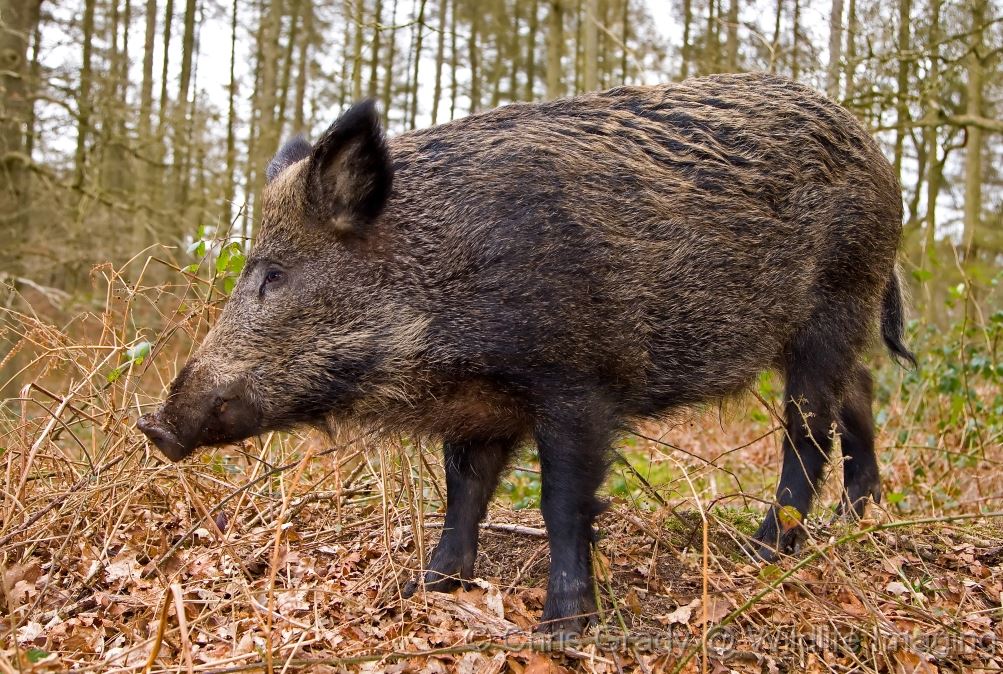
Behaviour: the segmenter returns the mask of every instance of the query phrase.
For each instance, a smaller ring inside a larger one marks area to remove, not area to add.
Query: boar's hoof
[[[423,578],[423,583],[426,591],[450,592],[461,586],[465,589],[469,589],[470,585],[467,581],[473,577],[474,562],[476,555],[476,549],[468,545],[463,545],[448,536],[448,531],[447,536],[442,539],[433,551]],[[404,588],[403,595],[407,599],[417,591],[419,580],[415,578],[408,582]]]
[[[585,632],[592,626],[596,624],[597,620],[595,615],[589,616],[578,616],[567,618],[556,618],[541,622],[535,626],[533,631],[538,634],[543,634],[550,635],[557,640],[564,640],[579,636]]]
[[[596,604],[591,596],[568,596],[564,597],[554,596],[548,592],[541,622],[535,626],[534,632],[541,634],[548,634],[558,639],[565,639],[582,634],[590,627],[596,624],[597,620]]]
[[[471,584],[465,579],[461,579],[454,575],[444,575],[438,571],[427,570],[420,582],[418,578],[412,578],[404,587],[402,591],[402,597],[406,599],[411,597],[416,593],[419,586],[423,585],[426,591],[433,591],[447,593],[451,592],[462,586],[465,589],[469,589]]]
[[[869,496],[876,503],[880,503],[881,493],[879,480],[875,479],[868,483],[857,481],[849,485],[843,495],[837,511],[837,517],[852,522],[859,521],[864,515]]]
[[[798,523],[784,531],[781,528],[775,508],[771,508],[759,529],[754,536],[750,552],[764,561],[774,563],[780,554],[796,554],[800,549],[806,537],[807,533],[802,524]]]

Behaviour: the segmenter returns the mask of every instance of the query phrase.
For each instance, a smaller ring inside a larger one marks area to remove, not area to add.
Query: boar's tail
[[[903,344],[902,337],[904,326],[904,302],[897,270],[893,270],[885,288],[882,304],[881,319],[881,335],[888,349],[901,364],[904,360],[916,368],[917,362],[914,354]]]

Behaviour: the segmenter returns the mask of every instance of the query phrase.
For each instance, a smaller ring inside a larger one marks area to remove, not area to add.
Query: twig
[[[4,547],[10,543],[14,538],[30,528],[35,523],[50,511],[59,506],[72,494],[80,489],[91,480],[126,458],[127,454],[122,454],[91,473],[82,477],[75,483],[64,493],[49,503],[49,504],[29,518],[25,523],[13,531],[0,538],[0,548]]]

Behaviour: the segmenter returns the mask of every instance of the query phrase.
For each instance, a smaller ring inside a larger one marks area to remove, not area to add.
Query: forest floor
[[[752,559],[742,546],[770,500],[780,463],[776,381],[764,377],[747,399],[642,429],[624,438],[606,489],[612,507],[597,520],[600,536],[594,554],[600,624],[577,640],[555,643],[531,632],[541,615],[548,566],[547,541],[538,509],[539,472],[528,449],[504,482],[483,529],[474,585],[451,594],[423,593],[404,600],[400,591],[442,531],[441,459],[433,448],[368,436],[327,438],[316,433],[275,434],[169,465],[135,430],[136,416],[159,397],[204,326],[161,331],[144,346],[130,307],[142,297],[173,315],[156,289],[121,285],[110,275],[105,303],[59,324],[31,312],[8,313],[4,328],[22,335],[32,354],[15,396],[0,407],[0,497],[0,674],[25,671],[164,672],[607,672],[996,672],[1003,668],[1003,406],[994,357],[998,331],[960,347],[932,346],[913,336],[922,366],[909,372],[878,359],[875,407],[884,497],[859,524],[834,520],[831,507],[839,498],[838,452],[816,510],[806,523],[810,538],[801,552],[770,565]]]
[[[475,585],[451,594],[423,593],[402,601],[399,591],[441,529],[432,486],[422,518],[407,504],[418,481],[402,486],[380,472],[393,463],[387,449],[322,456],[319,446],[282,466],[244,472],[212,465],[215,457],[177,468],[148,453],[138,447],[107,461],[108,467],[71,485],[50,475],[28,478],[37,487],[25,493],[25,516],[8,522],[1,537],[7,648],[0,653],[0,671],[210,671],[533,672],[725,672],[879,672],[998,671],[1003,660],[1003,525],[991,515],[966,514],[901,517],[880,508],[858,526],[835,521],[824,512],[807,523],[812,537],[800,553],[769,566],[750,558],[740,544],[756,527],[757,507],[713,504],[698,497],[661,503],[617,497],[598,523],[601,536],[594,554],[600,610],[599,626],[573,643],[555,644],[531,633],[541,614],[547,571],[547,540],[537,508],[513,509],[504,495],[483,527]]]

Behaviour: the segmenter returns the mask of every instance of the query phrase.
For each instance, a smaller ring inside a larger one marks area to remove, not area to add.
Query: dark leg
[[[540,423],[536,433],[542,476],[541,507],[549,538],[550,568],[546,600],[539,631],[562,635],[579,633],[596,621],[596,605],[593,587],[591,556],[592,526],[594,519],[606,506],[595,494],[606,476],[613,424],[607,411],[585,405],[568,406],[559,419],[549,419]]]
[[[859,518],[863,516],[868,495],[876,502],[880,502],[880,480],[874,445],[874,426],[872,408],[873,382],[870,374],[863,366],[858,366],[853,383],[848,389],[841,406],[839,416],[839,427],[843,457],[844,490],[839,512],[842,516]]]
[[[447,503],[443,533],[428,562],[424,576],[425,589],[447,592],[456,588],[464,581],[472,578],[478,543],[479,524],[485,515],[488,504],[497,486],[501,474],[515,445],[512,439],[471,442],[444,443],[444,462],[446,475]],[[404,587],[404,596],[410,596],[417,588],[417,581],[413,580]]]
[[[786,404],[785,409],[786,433],[783,445],[783,465],[776,497],[776,505],[772,506],[755,536],[760,545],[757,551],[760,557],[767,560],[775,559],[777,552],[794,552],[803,540],[805,531],[796,518],[784,517],[785,512],[796,512],[802,521],[808,512],[822,477],[832,444],[831,428],[836,416],[836,406],[842,383],[846,377],[845,370],[835,363],[831,352],[820,349],[803,349],[792,359],[787,369]]]

